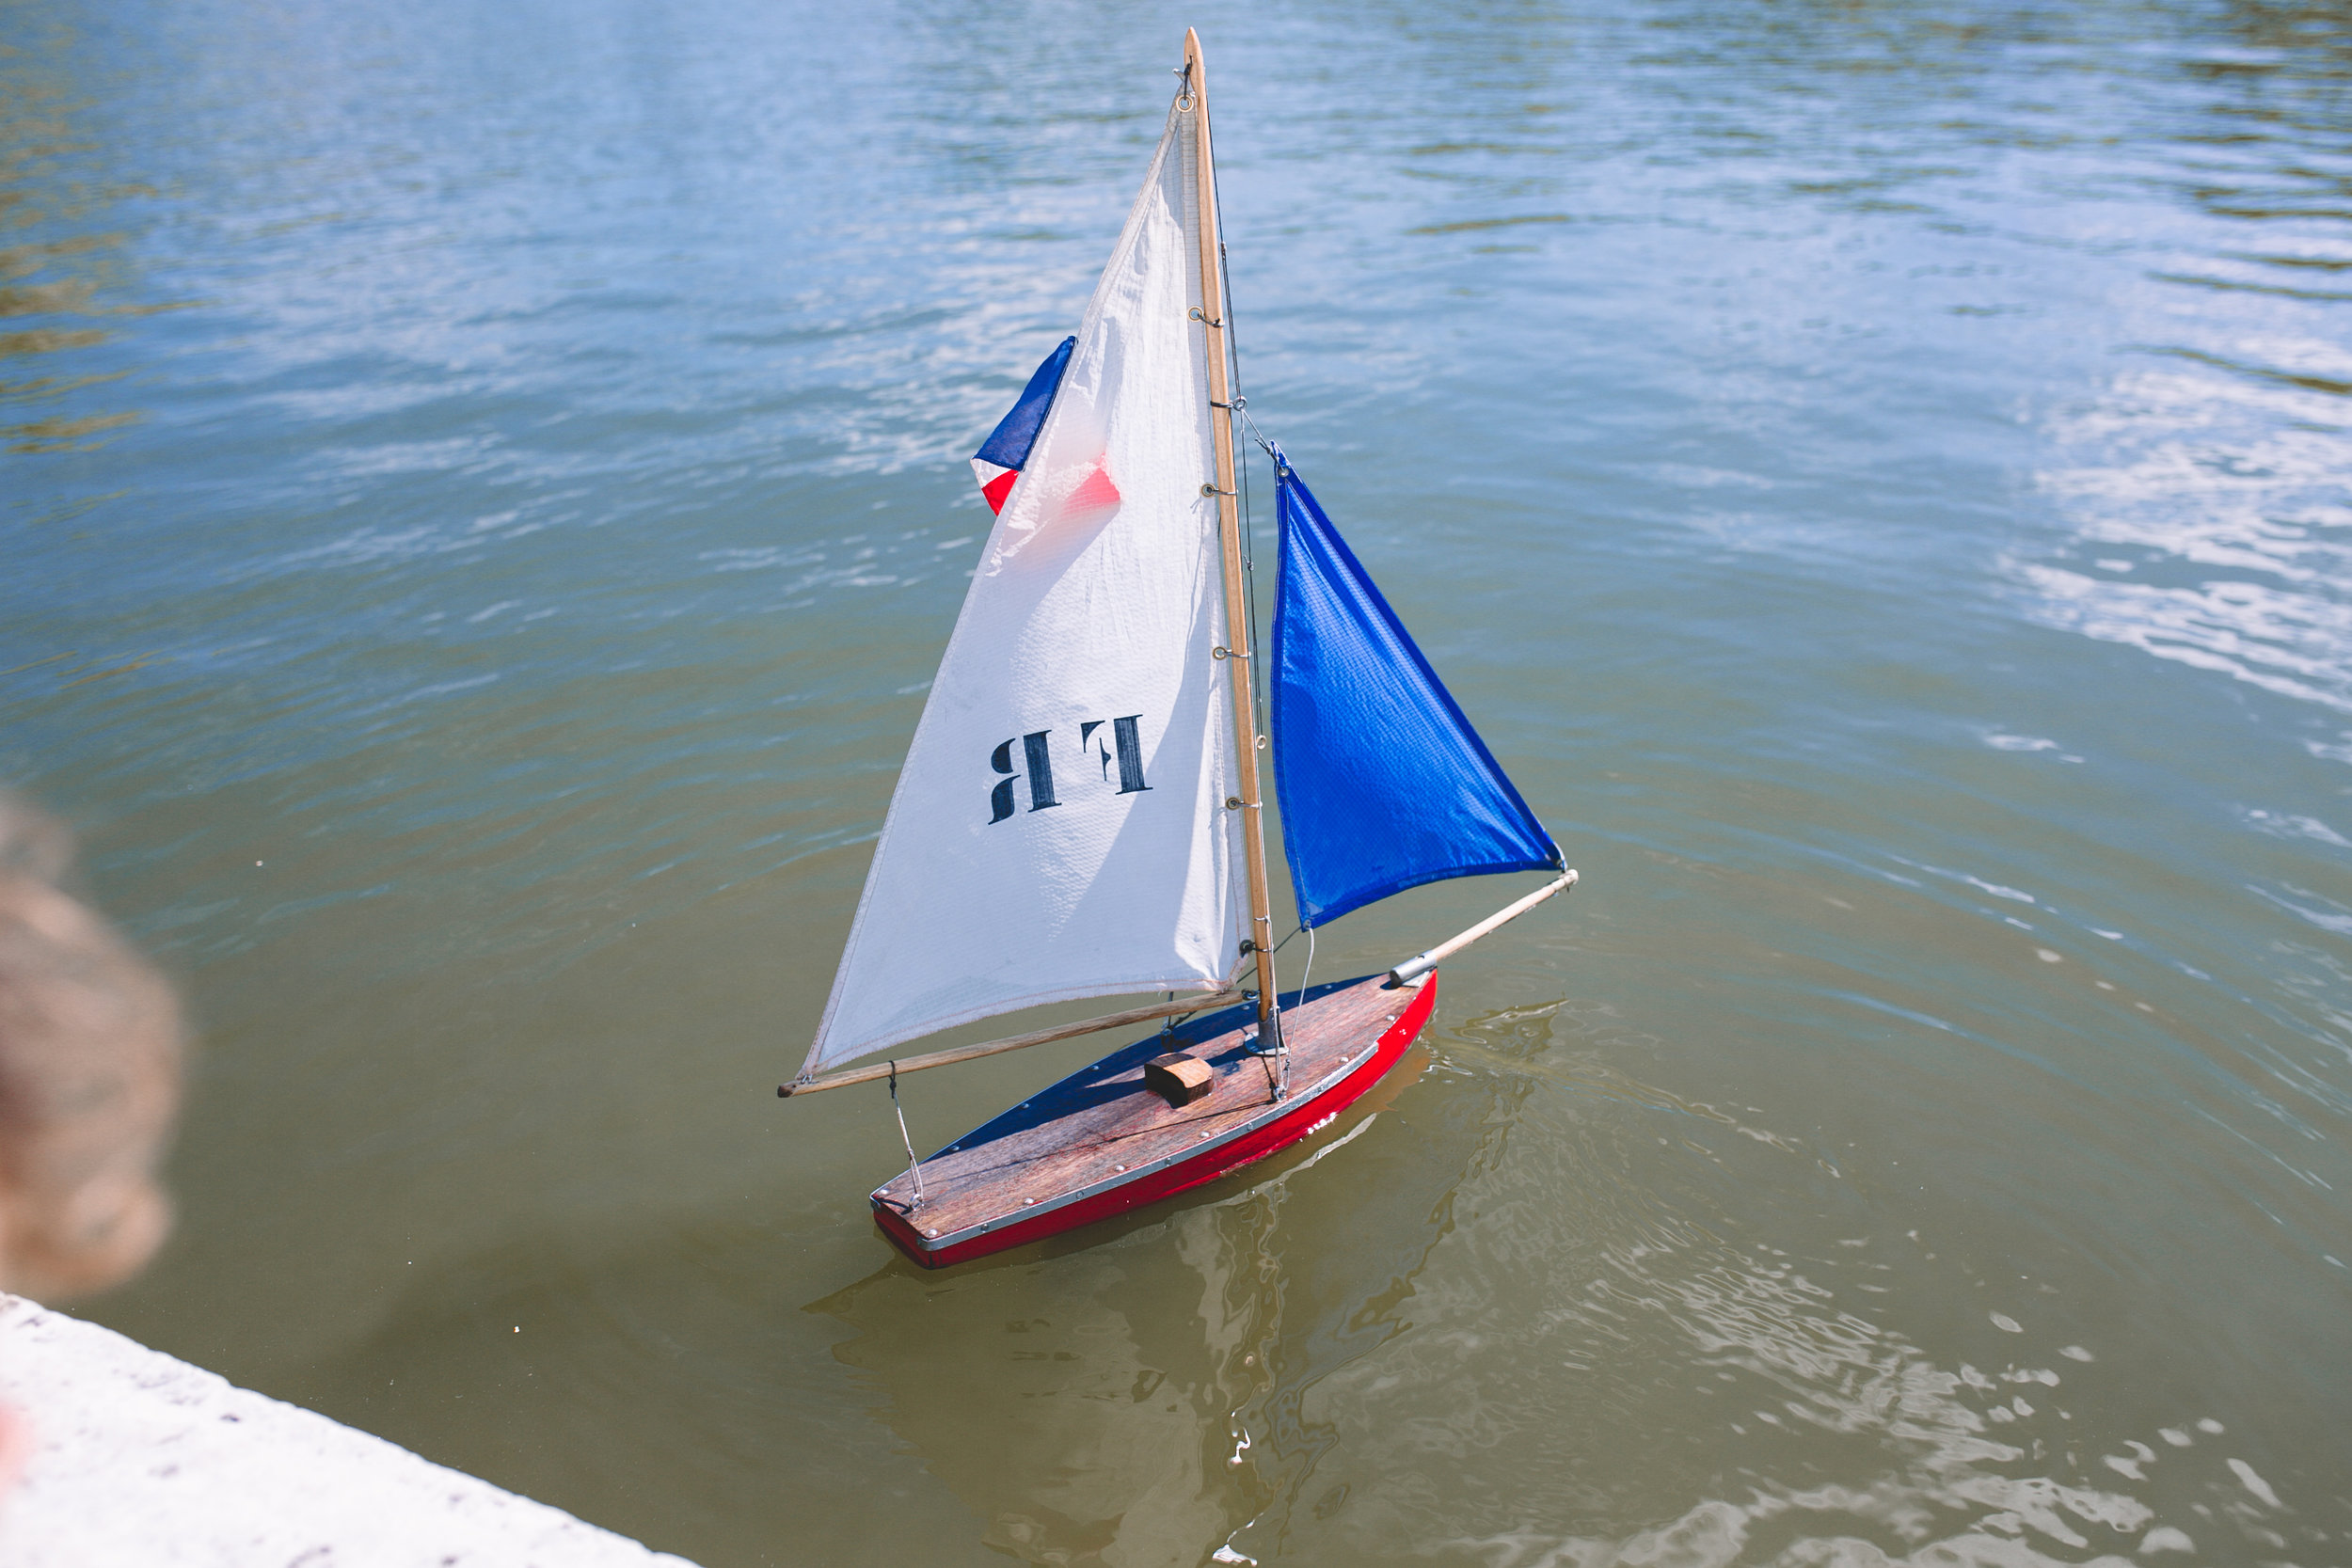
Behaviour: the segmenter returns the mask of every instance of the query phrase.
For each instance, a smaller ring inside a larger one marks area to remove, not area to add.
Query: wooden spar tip
[[[892,1075],[939,1067],[1132,1024],[1232,1006],[1248,999],[1248,993],[1240,990],[1223,990],[1152,1005],[993,1041],[890,1061],[777,1086],[779,1099],[882,1079]]]
[[[1388,973],[1391,985],[1410,984],[1454,954],[1555,895],[1572,888],[1580,879],[1577,871],[1569,868],[1557,879],[1521,898],[1446,942],[1402,963]]]

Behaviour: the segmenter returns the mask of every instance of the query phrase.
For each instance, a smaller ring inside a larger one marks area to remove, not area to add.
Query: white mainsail
[[[1029,458],[997,518],[908,752],[804,1077],[946,1027],[1040,1003],[1152,990],[1216,990],[1238,966],[1243,920],[1231,785],[1234,729],[1229,682],[1212,656],[1227,626],[1215,501],[1203,491],[1215,472],[1207,390],[1191,111],[1176,107],[1076,338],[1076,348]]]

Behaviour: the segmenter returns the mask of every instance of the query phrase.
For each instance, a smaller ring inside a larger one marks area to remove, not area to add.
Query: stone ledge
[[[298,1407],[260,1395],[97,1325],[0,1293],[0,1400],[31,1422],[34,1450],[21,1485],[0,1502],[0,1560],[15,1568],[693,1568],[688,1563]]]

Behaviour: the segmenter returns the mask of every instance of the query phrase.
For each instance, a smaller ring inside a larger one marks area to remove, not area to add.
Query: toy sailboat
[[[955,1141],[871,1195],[878,1224],[917,1263],[941,1267],[1106,1218],[1211,1180],[1320,1132],[1392,1067],[1432,1013],[1437,962],[1577,879],[1279,448],[1272,447],[1282,554],[1270,642],[1271,722],[1263,728],[1237,501],[1234,413],[1204,66],[1198,38],[1187,32],[1181,83],[1141,190],[1077,331],[1048,356],[973,462],[995,520],[908,752],[815,1043],[786,1097],[888,1078],[989,1053],[1159,1020],[1163,1026]],[[1456,876],[1550,870],[1553,880],[1470,929],[1382,974],[1279,993],[1265,861],[1260,752],[1271,756],[1300,927],[1309,930],[1404,889]],[[1043,1003],[1165,991],[1170,1000],[1016,1037],[841,1070],[848,1064],[960,1024]]]

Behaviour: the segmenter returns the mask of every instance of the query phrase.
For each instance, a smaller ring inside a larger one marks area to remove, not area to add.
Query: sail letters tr
[[[1029,810],[1033,812],[1062,804],[1056,794],[1051,753],[1052,730],[1042,730],[1006,739],[994,748],[989,763],[994,773],[1004,776],[993,785],[991,824],[1010,818],[1016,811],[1014,787],[1025,765]],[[1078,726],[1080,746],[1101,761],[1104,783],[1108,784],[1114,760],[1119,770],[1118,795],[1148,791],[1139,730],[1142,715],[1128,715],[1107,721],[1112,729],[1117,753],[1094,738],[1094,732],[1104,727],[1105,721],[1086,721]],[[1017,766],[1012,758],[1016,743],[1022,748],[1023,765]]]

